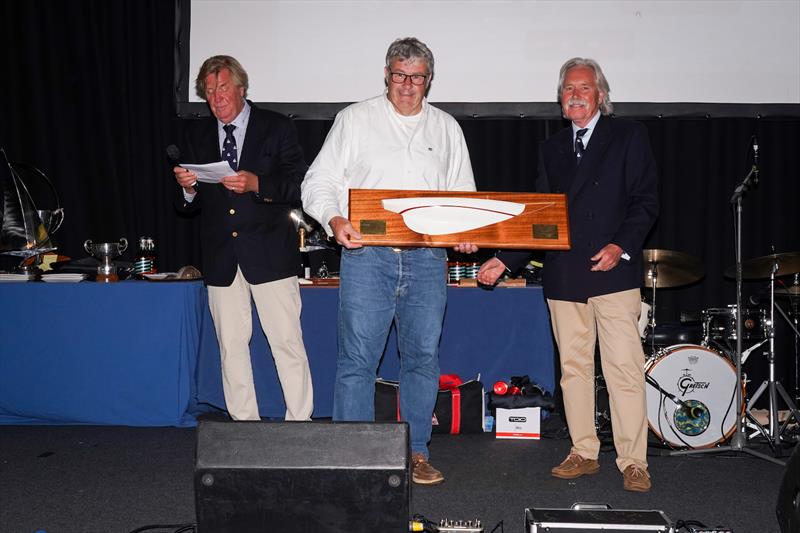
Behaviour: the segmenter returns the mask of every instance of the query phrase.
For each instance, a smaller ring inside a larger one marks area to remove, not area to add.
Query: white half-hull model
[[[406,226],[417,233],[431,235],[441,235],[465,232],[508,220],[522,213],[525,209],[525,204],[514,202],[476,198],[456,197],[410,197],[382,199],[383,208],[401,215]]]

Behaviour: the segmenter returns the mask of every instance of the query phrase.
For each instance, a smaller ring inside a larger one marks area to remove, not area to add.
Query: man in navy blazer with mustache
[[[563,114],[572,124],[541,144],[536,191],[567,194],[572,249],[547,253],[542,281],[561,362],[564,409],[573,445],[567,458],[550,472],[557,478],[570,479],[599,472],[599,443],[594,422],[594,352],[598,337],[604,376],[608,387],[617,466],[623,475],[623,488],[638,492],[650,491],[651,481],[647,466],[647,424],[644,367],[645,360],[637,325],[641,307],[639,289],[643,281],[642,245],[658,214],[657,172],[645,127],[637,122],[607,117],[612,111],[608,83],[599,65],[592,59],[572,58],[561,67],[558,92]],[[477,279],[483,283],[492,285],[506,269],[516,270],[529,259],[525,252],[503,251],[482,266]]]
[[[248,75],[236,59],[229,56],[214,56],[204,61],[196,80],[196,91],[208,104],[213,116],[187,125],[182,150],[184,162],[200,164],[227,160],[234,172],[219,183],[198,183],[194,173],[180,166],[173,168],[179,188],[178,207],[182,212],[200,210],[202,270],[208,290],[210,308],[220,347],[223,387],[227,410],[234,420],[260,420],[252,371],[249,346],[252,331],[251,298],[255,302],[261,324],[269,342],[284,396],[287,420],[310,420],[313,408],[312,382],[300,324],[301,303],[296,273],[300,264],[297,235],[290,217],[291,206],[300,202],[300,185],[307,169],[293,124],[283,115],[257,108],[245,99],[248,86]]]

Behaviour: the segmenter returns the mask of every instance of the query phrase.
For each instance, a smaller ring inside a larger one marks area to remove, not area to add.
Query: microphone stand
[[[737,410],[735,431],[727,445],[705,449],[680,450],[671,452],[670,455],[688,455],[725,452],[729,451],[748,454],[782,466],[786,466],[785,462],[749,448],[742,421],[745,410],[739,411],[744,405],[742,394],[742,335],[743,331],[742,310],[742,224],[742,198],[747,191],[758,183],[758,167],[755,161],[750,170],[743,180],[736,188],[730,201],[735,207],[735,244],[736,266],[736,350],[735,354],[737,379],[736,384],[736,402],[735,406]]]

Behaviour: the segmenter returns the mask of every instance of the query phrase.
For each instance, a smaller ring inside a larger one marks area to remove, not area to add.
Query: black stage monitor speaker
[[[194,481],[198,533],[368,533],[400,533],[408,531],[410,486],[408,426],[404,423],[387,423],[237,422],[202,421],[198,427]]]
[[[779,492],[776,510],[779,525],[782,533],[791,533],[800,531],[800,445],[796,445],[787,465]]]

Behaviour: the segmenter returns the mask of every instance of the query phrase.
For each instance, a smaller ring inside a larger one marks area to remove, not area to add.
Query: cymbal
[[[800,272],[800,252],[791,252],[789,253],[773,254],[746,260],[742,262],[742,277],[745,279],[758,279],[769,278],[774,266],[776,269],[775,276],[777,277],[794,274]],[[724,273],[725,277],[732,278],[736,278],[736,265],[727,268]]]
[[[692,283],[702,278],[705,273],[700,260],[691,255],[684,252],[660,249],[644,249],[643,254],[645,264],[644,287],[653,288],[653,278],[656,280],[655,288],[665,288],[676,287]]]
[[[785,288],[775,288],[775,295],[781,296],[800,297],[800,285],[792,285]]]

